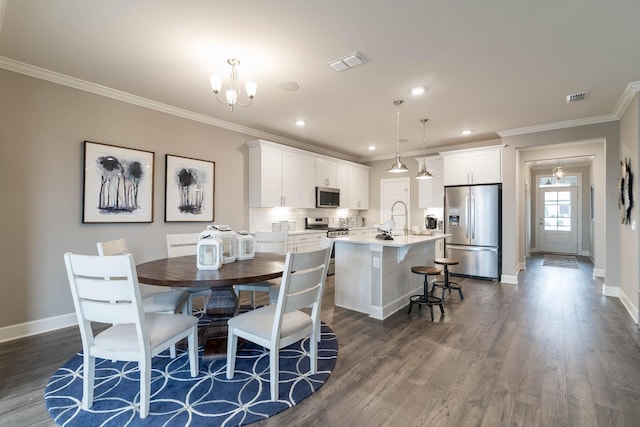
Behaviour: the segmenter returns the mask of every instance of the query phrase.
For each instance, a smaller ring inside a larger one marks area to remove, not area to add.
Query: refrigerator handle
[[[471,198],[470,214],[471,222],[471,240],[475,239],[475,223],[476,225],[475,216],[476,205],[475,201],[475,197],[472,193]]]
[[[465,193],[465,210],[464,208],[465,215],[465,238],[469,240],[469,228],[470,224],[469,217],[469,193]]]

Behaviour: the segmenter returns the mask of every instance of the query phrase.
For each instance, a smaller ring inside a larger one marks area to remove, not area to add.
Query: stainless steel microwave
[[[316,187],[316,208],[336,208],[340,206],[340,189],[323,187]]]

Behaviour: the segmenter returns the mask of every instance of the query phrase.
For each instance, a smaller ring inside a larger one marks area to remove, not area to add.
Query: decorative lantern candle
[[[238,249],[237,260],[241,260],[252,259],[255,254],[255,241],[254,236],[246,232],[238,231]]]
[[[220,225],[214,224],[207,227],[208,231],[210,231],[214,237],[222,241],[223,245],[223,263],[230,263],[235,261],[237,257],[238,247],[238,239],[236,233],[230,229],[227,225]]]
[[[197,268],[201,270],[218,270],[223,264],[223,244],[221,240],[216,238],[210,230],[201,231],[197,246]]]

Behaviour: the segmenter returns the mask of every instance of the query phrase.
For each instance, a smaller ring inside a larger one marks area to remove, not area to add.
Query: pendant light
[[[423,151],[425,158],[424,158],[420,169],[415,179],[424,180],[433,178],[433,175],[427,170],[426,163],[426,123],[430,120],[425,118],[420,120],[423,125]]]
[[[396,131],[396,151],[395,160],[393,164],[388,167],[387,172],[396,173],[401,173],[408,172],[407,166],[401,162],[399,152],[399,139],[400,117],[400,111],[399,106],[404,102],[401,100],[396,100],[393,104],[397,106]]]
[[[556,181],[560,181],[564,176],[564,172],[560,166],[557,166],[557,167],[553,169],[552,174]]]

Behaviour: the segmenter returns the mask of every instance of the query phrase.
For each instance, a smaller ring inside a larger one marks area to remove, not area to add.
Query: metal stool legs
[[[414,295],[410,297],[410,302],[408,312],[409,315],[412,311],[412,307],[415,303],[421,309],[422,305],[426,305],[429,307],[431,320],[434,321],[433,305],[439,305],[442,316],[445,314],[442,299],[437,297],[433,296],[433,289],[429,291],[429,275],[439,274],[441,270],[431,267],[412,267],[412,272],[424,275],[423,291],[423,295]]]
[[[457,290],[459,293],[460,299],[463,300],[464,296],[460,285],[456,282],[450,280],[448,266],[451,265],[455,265],[459,263],[458,260],[446,258],[439,258],[434,261],[436,264],[443,265],[444,269],[445,281],[435,281],[432,293],[434,292],[436,287],[442,288],[442,300],[444,300],[445,290],[449,290],[449,294],[451,295],[451,290]]]

